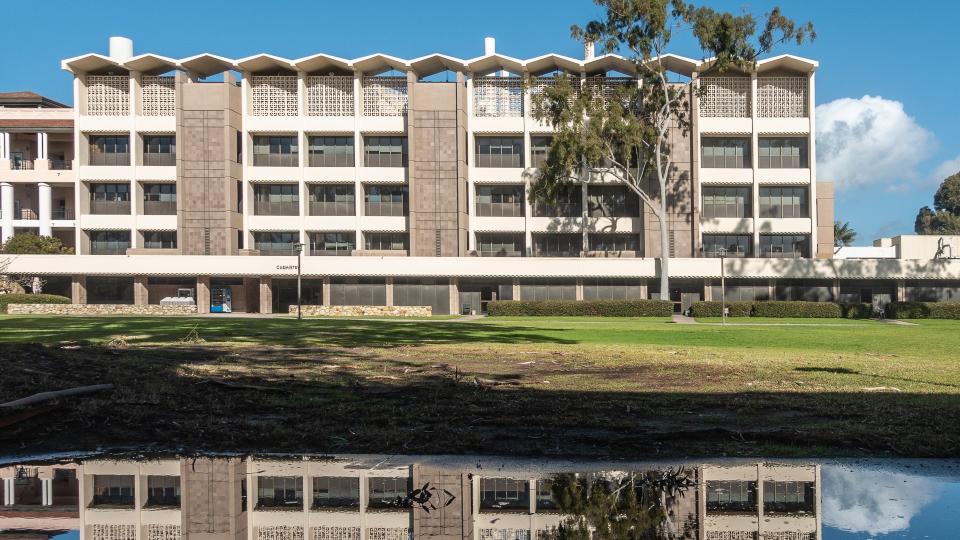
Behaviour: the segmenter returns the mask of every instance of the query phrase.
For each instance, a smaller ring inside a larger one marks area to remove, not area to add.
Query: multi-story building
[[[659,227],[651,213],[628,188],[600,176],[574,186],[558,200],[547,205],[530,194],[554,130],[533,116],[531,98],[562,74],[606,100],[619,85],[637,84],[632,62],[615,55],[596,56],[588,45],[583,60],[550,54],[523,61],[497,53],[488,37],[486,54],[466,61],[437,53],[408,61],[380,53],[351,60],[320,54],[294,60],[263,54],[236,60],[205,54],[177,60],[153,54],[134,55],[130,40],[111,37],[110,55],[90,54],[64,60],[62,66],[74,75],[72,122],[72,146],[48,124],[30,125],[26,134],[16,133],[3,118],[28,114],[24,109],[0,109],[0,201],[4,239],[25,227],[56,235],[75,248],[76,256],[17,257],[9,270],[45,276],[47,291],[69,294],[76,303],[156,304],[165,297],[192,290],[198,310],[283,311],[296,301],[297,245],[302,248],[303,303],[333,305],[430,306],[435,314],[483,310],[488,300],[651,298],[658,296]],[[816,62],[787,54],[759,61],[753,73],[713,73],[709,63],[667,54],[661,59],[687,91],[692,129],[671,133],[671,158],[676,166],[669,187],[670,296],[679,309],[698,299],[718,298],[722,254],[730,299],[895,299],[909,280],[935,279],[945,288],[958,288],[960,262],[833,261],[833,187],[817,178],[814,106]],[[14,219],[25,204],[36,206],[36,220]],[[39,109],[30,115],[65,115],[66,109]],[[42,165],[30,171],[17,170],[27,157]]]

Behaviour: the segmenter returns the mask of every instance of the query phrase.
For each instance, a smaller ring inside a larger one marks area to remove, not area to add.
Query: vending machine
[[[210,313],[232,313],[232,291],[230,287],[223,287],[221,288],[211,288],[210,297]]]

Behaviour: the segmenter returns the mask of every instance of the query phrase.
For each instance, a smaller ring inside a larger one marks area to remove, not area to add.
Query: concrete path
[[[672,322],[679,324],[701,324],[696,321],[693,317],[689,317],[681,314],[672,314]]]

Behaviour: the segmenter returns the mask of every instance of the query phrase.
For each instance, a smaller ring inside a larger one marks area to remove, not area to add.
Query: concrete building
[[[233,60],[206,53],[182,59],[134,53],[131,40],[111,37],[109,55],[87,54],[62,61],[62,67],[74,75],[74,109],[53,108],[50,101],[34,98],[37,109],[0,107],[0,211],[3,239],[22,229],[56,235],[77,250],[74,256],[16,257],[7,271],[44,276],[46,290],[70,295],[76,304],[156,305],[178,293],[195,300],[197,311],[285,312],[296,300],[296,245],[302,246],[303,303],[328,305],[428,306],[437,314],[483,311],[489,300],[657,298],[659,229],[651,213],[628,188],[601,176],[577,186],[553,205],[536,201],[530,191],[554,130],[532,116],[531,99],[563,74],[606,100],[619,85],[636,84],[634,64],[616,55],[595,56],[588,46],[582,60],[553,54],[522,60],[499,54],[489,38],[484,55],[466,60],[438,54],[407,60],[379,53],[351,60],[320,54],[292,60],[264,54]],[[699,299],[719,298],[720,254],[724,254],[729,299],[817,299],[883,301],[909,297],[910,283],[934,280],[934,286],[952,291],[960,285],[960,263],[921,249],[892,258],[833,259],[833,185],[816,177],[815,61],[787,55],[760,60],[754,73],[710,73],[710,63],[667,54],[661,59],[690,97],[691,132],[673,131],[670,143],[675,169],[669,189],[670,298],[679,310]]]

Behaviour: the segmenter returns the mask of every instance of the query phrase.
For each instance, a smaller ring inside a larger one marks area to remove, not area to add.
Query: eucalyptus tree
[[[671,81],[669,71],[670,56],[665,53],[676,32],[688,32],[695,38],[703,52],[711,57],[705,74],[734,69],[748,71],[754,69],[758,58],[784,43],[793,42],[799,45],[816,37],[812,22],[799,24],[788,18],[776,7],[764,16],[760,28],[757,18],[748,13],[736,14],[693,5],[680,0],[593,0],[606,11],[606,17],[570,28],[573,38],[600,46],[602,52],[622,54],[632,62],[639,80],[637,85],[622,85],[613,93],[589,85],[579,86],[563,75],[533,95],[533,116],[555,128],[555,132],[544,164],[531,191],[534,198],[552,202],[574,182],[584,183],[595,178],[622,183],[638,196],[659,223],[660,249],[660,298],[668,299],[669,259],[668,186],[676,167],[669,142],[672,129],[688,135],[690,127],[690,84]]]

